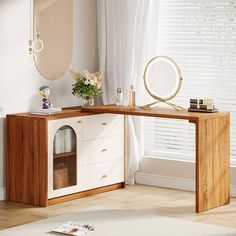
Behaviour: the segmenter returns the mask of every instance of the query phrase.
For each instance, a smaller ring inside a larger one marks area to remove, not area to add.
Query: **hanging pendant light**
[[[41,52],[43,50],[44,46],[44,44],[42,40],[40,39],[38,31],[37,34],[36,38],[33,42],[32,47],[35,52]]]
[[[25,56],[25,63],[30,66],[34,65],[37,61],[37,57],[34,52],[33,49],[32,44],[32,40],[29,40],[28,45],[28,51],[26,55]]]
[[[30,24],[29,25],[29,36],[28,47],[28,51],[26,55],[25,56],[25,63],[30,66],[35,65],[37,61],[37,57],[35,53],[36,52],[40,52],[42,51],[44,47],[44,43],[43,42],[40,38],[39,33],[39,29],[37,29],[37,33],[36,38],[35,40],[31,40],[33,39],[33,7],[32,0],[29,0],[29,10],[30,8],[29,20]]]
[[[29,0],[29,36],[28,47],[28,51],[26,55],[25,56],[24,60],[27,65],[31,66],[35,64],[37,60],[37,56],[35,54],[33,50],[33,45],[32,47],[33,42],[32,37],[33,39],[32,28],[32,2],[33,1]]]
[[[36,36],[36,37],[33,42],[32,47],[35,52],[40,52],[42,51],[44,47],[44,43],[43,43],[42,39],[40,39],[39,29],[37,25]],[[36,3],[34,10],[35,8],[35,12],[37,18],[38,9],[39,9],[38,5],[38,1],[35,1],[35,5]],[[33,19],[32,17],[31,19]]]

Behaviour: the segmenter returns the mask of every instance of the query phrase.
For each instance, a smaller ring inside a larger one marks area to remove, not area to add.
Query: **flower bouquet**
[[[94,104],[94,97],[100,95],[102,92],[101,87],[101,83],[103,72],[101,71],[96,72],[92,74],[91,74],[86,70],[81,71],[83,72],[77,72],[73,70],[69,70],[69,71],[72,76],[76,81],[76,83],[72,84],[72,94],[83,99],[83,106],[93,106]]]

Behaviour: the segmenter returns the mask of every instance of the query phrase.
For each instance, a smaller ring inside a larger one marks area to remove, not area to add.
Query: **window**
[[[149,28],[147,40],[147,50],[148,58],[158,55],[165,55],[173,58],[177,63],[181,69],[184,80],[182,88],[178,96],[174,99],[177,104],[188,107],[190,98],[214,98],[217,106],[220,110],[231,111],[231,164],[236,165],[236,0],[152,0],[150,9],[149,20]],[[195,155],[194,126],[186,122],[151,118],[145,118],[143,123],[144,127],[144,140],[143,145],[144,155],[153,157],[170,158],[185,160],[194,160]]]

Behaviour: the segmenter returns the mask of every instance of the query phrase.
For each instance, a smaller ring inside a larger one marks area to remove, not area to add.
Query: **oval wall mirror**
[[[34,33],[34,51],[37,57],[36,66],[40,74],[44,77],[49,80],[55,80],[61,78],[65,73],[68,69],[71,63],[72,58],[73,42],[73,0],[33,0],[33,11],[34,21],[33,25]]]
[[[181,84],[183,79],[179,68],[172,58],[164,56],[158,56],[151,59],[147,64],[145,68],[143,78],[145,87],[150,96],[157,101],[154,102],[141,107],[143,108],[147,108],[161,102],[163,102],[176,109],[183,109],[183,108],[173,103],[169,102],[169,100],[175,97],[180,90]]]

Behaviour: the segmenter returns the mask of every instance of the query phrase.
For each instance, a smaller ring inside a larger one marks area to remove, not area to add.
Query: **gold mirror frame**
[[[181,87],[183,79],[181,72],[178,66],[174,60],[166,56],[157,56],[153,58],[147,63],[147,64],[145,68],[143,77],[144,83],[145,88],[149,95],[157,101],[141,106],[141,108],[146,109],[147,109],[151,106],[155,105],[162,102],[165,103],[173,108],[174,108],[177,110],[184,109],[184,108],[173,103],[169,102],[169,100],[175,97],[178,93]],[[175,70],[177,79],[177,84],[176,88],[171,91],[171,93],[164,97],[157,96],[157,95],[152,92],[147,82],[148,77],[147,76],[149,67],[156,61],[162,61],[159,59],[163,59],[163,61],[165,61],[171,64],[172,68]]]

